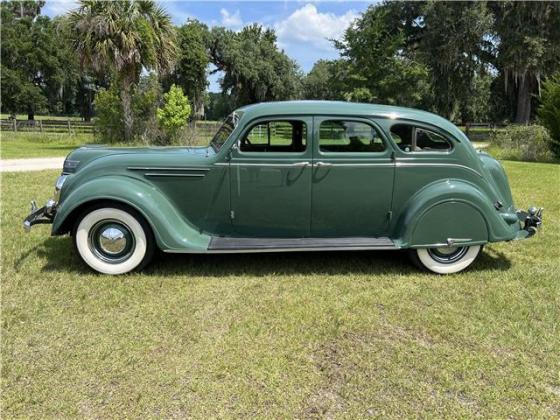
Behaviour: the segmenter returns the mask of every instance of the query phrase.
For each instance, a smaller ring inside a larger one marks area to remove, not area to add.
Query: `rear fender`
[[[211,237],[201,233],[182,216],[168,199],[158,190],[151,185],[133,178],[120,176],[107,176],[94,179],[80,185],[69,193],[59,205],[53,223],[52,231],[54,235],[63,233],[66,220],[70,217],[74,217],[76,212],[89,203],[108,200],[123,203],[130,206],[143,215],[152,228],[159,248],[163,250],[188,250],[192,252],[204,252],[207,248]]]
[[[395,237],[401,241],[403,247],[422,247],[445,244],[451,239],[462,239],[454,242],[472,245],[513,239],[516,233],[514,228],[506,223],[493,206],[491,200],[479,189],[474,184],[460,180],[451,179],[443,181],[439,181],[428,185],[412,196],[408,201],[404,211],[397,220],[394,230]]]

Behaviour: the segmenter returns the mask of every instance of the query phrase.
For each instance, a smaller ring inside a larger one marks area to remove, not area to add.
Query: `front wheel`
[[[410,250],[413,261],[418,265],[430,271],[440,274],[450,274],[459,272],[470,266],[476,259],[480,253],[482,246],[478,245],[466,246],[461,247],[457,246],[451,247],[425,248],[414,249]]]
[[[75,248],[85,263],[97,272],[113,275],[123,274],[144,267],[152,258],[155,246],[152,232],[150,228],[141,216],[132,210],[115,204],[110,207],[94,207],[89,209],[80,217],[75,226],[73,234]]]

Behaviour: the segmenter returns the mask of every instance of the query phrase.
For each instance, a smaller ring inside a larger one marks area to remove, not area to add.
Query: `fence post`
[[[467,122],[465,126],[465,134],[468,138],[469,136],[469,130],[470,124]]]
[[[71,128],[70,121],[68,118],[67,123],[68,129],[68,133],[71,133]]]
[[[13,121],[13,131],[16,132],[17,132],[17,118],[14,118]]]
[[[43,132],[43,125],[42,120],[39,120],[40,133],[41,132]]]

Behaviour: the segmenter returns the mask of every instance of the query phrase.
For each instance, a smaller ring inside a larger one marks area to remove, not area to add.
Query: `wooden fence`
[[[0,128],[2,131],[25,132],[65,133],[75,134],[76,133],[95,133],[95,128],[94,123],[76,120],[28,120],[6,119],[0,119]],[[211,121],[197,121],[189,125],[189,130],[195,132],[208,136],[213,135],[221,125],[221,122]]]
[[[3,119],[0,122],[0,127],[2,131],[27,132],[65,133],[93,133],[94,129],[93,122],[87,122],[76,120],[29,120]]]

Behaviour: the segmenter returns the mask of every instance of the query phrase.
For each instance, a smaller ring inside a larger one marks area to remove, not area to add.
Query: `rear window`
[[[396,124],[391,127],[391,136],[399,148],[405,152],[445,152],[452,149],[452,143],[443,136],[439,134],[421,127],[417,127],[413,125],[405,124]]]

